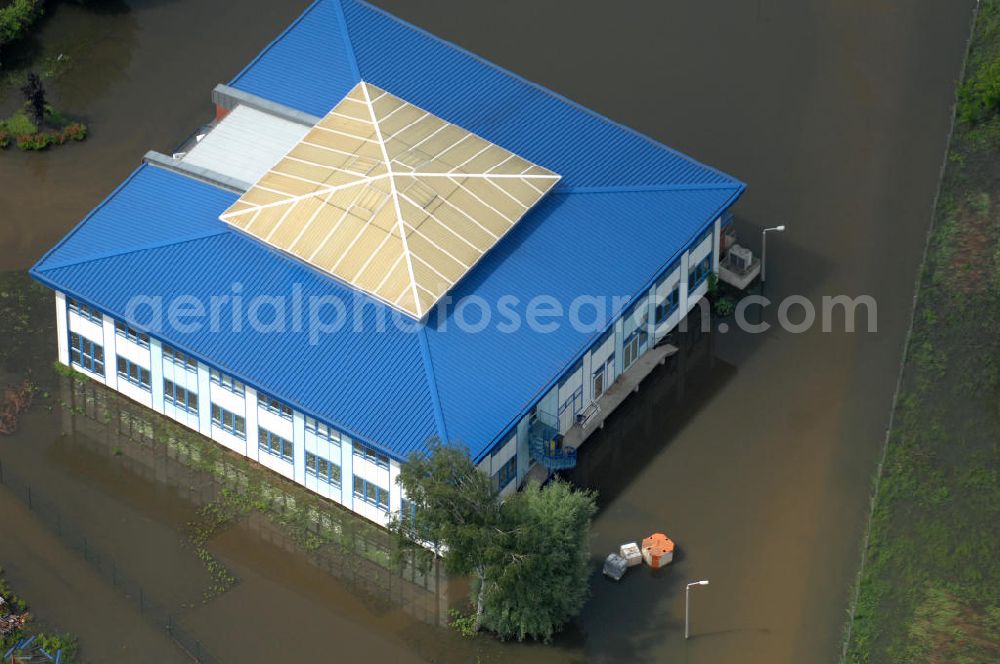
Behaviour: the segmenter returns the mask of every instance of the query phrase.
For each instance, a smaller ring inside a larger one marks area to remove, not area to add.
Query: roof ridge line
[[[333,3],[338,19],[340,22],[345,44],[345,48],[352,71],[357,79],[363,82],[353,43],[351,39],[348,23],[340,0],[335,0]],[[316,4],[323,0],[316,0]]]
[[[369,84],[362,79],[360,85],[364,94],[365,104],[368,109],[386,170],[386,174],[390,187],[390,195],[395,209],[397,226],[402,244],[402,251],[407,267],[410,280],[410,287],[418,320],[424,315],[418,293],[416,279],[414,271],[412,255],[410,251],[403,219],[398,193],[393,175],[391,162],[389,158],[381,128],[373,106],[370,92],[368,88]],[[338,5],[341,0],[336,0]]]
[[[418,331],[419,342],[425,375],[427,381],[434,412],[435,424],[442,442],[448,443],[449,439],[443,410],[441,404],[433,364],[430,347],[427,337],[426,326],[421,324]]]
[[[553,190],[552,194],[589,194],[612,193],[659,192],[693,190],[714,190],[745,189],[746,185],[738,180],[724,183],[701,183],[681,184],[643,185],[587,186],[574,186],[561,188],[557,185]]]
[[[245,66],[229,81],[229,86],[236,82],[254,66],[267,53],[277,44],[282,40],[308,15],[325,0],[314,0],[301,14],[272,40]]]
[[[78,260],[38,268],[37,263],[34,269],[41,274],[50,270],[55,270],[117,257],[124,256],[145,251],[160,249],[222,235],[231,232],[228,228],[224,227],[215,232],[207,233],[199,235],[173,239],[160,243],[97,255]]]
[[[569,98],[487,59],[453,42],[436,35],[364,0],[333,0],[343,15],[342,2],[350,1],[379,13],[404,26],[420,33],[442,44],[455,49],[494,69],[559,101],[641,139],[682,159],[695,164],[728,180],[735,180],[732,176],[673,148],[623,123],[612,119]]]
[[[118,195],[147,165],[144,161],[128,176],[116,187],[96,206],[77,223],[70,232],[65,235],[62,239],[42,255],[32,268],[36,270],[54,253],[74,236],[87,222],[92,217]]]

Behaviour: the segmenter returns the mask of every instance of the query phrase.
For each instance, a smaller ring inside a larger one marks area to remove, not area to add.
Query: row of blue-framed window
[[[377,466],[385,469],[389,469],[389,460],[388,456],[378,452],[372,448],[357,442],[353,443],[353,455],[376,464]]]
[[[103,375],[105,370],[103,346],[96,343],[76,333],[71,333],[70,338],[70,362],[97,374]]]
[[[309,416],[305,416],[305,431],[313,434],[318,438],[327,441],[336,445],[341,445],[343,434],[334,428]]]
[[[69,310],[75,312],[82,317],[96,323],[101,324],[103,321],[103,317],[101,313],[93,308],[89,305],[80,302],[69,297],[68,302]]]
[[[389,492],[385,489],[354,474],[353,481],[353,492],[354,496],[385,511],[389,511]]]
[[[245,417],[235,414],[212,402],[211,407],[211,417],[213,425],[245,441],[246,435]]]
[[[517,477],[517,457],[515,454],[494,473],[495,483],[497,490],[502,490],[512,481]]]
[[[258,392],[258,404],[266,410],[275,413],[288,420],[292,420],[292,408],[286,404],[262,392]]]
[[[657,302],[655,309],[655,320],[656,324],[660,324],[667,320],[677,309],[679,305],[679,285],[675,285],[671,291],[664,297]]]
[[[188,355],[165,344],[162,347],[162,353],[164,359],[172,362],[176,365],[189,371],[196,372],[198,365],[196,360]]]
[[[148,348],[150,343],[148,334],[140,332],[120,321],[116,321],[115,326],[116,334],[131,341],[144,348]]]
[[[245,395],[245,388],[244,384],[233,377],[214,368],[210,368],[210,381],[229,391],[241,396]]]
[[[123,379],[148,391],[151,391],[151,381],[150,370],[130,361],[120,355],[117,359],[117,371],[119,378]]]
[[[693,291],[704,282],[712,271],[712,255],[711,253],[689,269],[688,285],[689,291]]]
[[[272,455],[283,459],[290,462],[294,460],[294,443],[277,435],[262,427],[258,427],[258,445],[259,449]]]
[[[168,379],[164,379],[164,399],[166,403],[170,403],[191,413],[197,414],[198,410],[198,394],[184,387],[179,385]]]
[[[340,487],[341,483],[341,466],[325,458],[308,451],[305,454],[305,474],[315,477],[321,481],[336,487]]]

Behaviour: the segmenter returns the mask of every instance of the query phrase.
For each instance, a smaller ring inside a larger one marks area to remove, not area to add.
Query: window
[[[148,334],[136,330],[119,321],[115,321],[115,326],[116,334],[133,342],[140,346],[147,348],[149,347],[149,338]]]
[[[356,475],[353,477],[353,492],[355,497],[363,500],[368,503],[376,506],[385,511],[389,511],[389,495],[388,491]]]
[[[243,396],[245,392],[245,387],[243,383],[235,379],[231,376],[211,367],[210,372],[210,381],[225,389],[238,395]]]
[[[103,320],[102,314],[88,305],[71,298],[68,301],[69,309],[75,312],[84,318],[93,322],[100,324]]]
[[[196,393],[167,379],[164,379],[164,399],[166,403],[170,403],[177,407],[192,413],[197,414],[198,410],[198,398]]]
[[[94,373],[103,375],[105,370],[103,347],[76,333],[71,333],[70,338],[70,355],[71,363],[86,369]]]
[[[333,428],[309,416],[305,416],[305,431],[313,433],[319,438],[340,446],[342,435],[340,432]]]
[[[258,392],[258,404],[265,409],[271,412],[275,413],[288,420],[292,420],[292,408],[276,399],[265,394],[266,393]]]
[[[501,466],[494,476],[496,486],[499,491],[503,489],[517,476],[517,457],[515,455]]]
[[[655,313],[655,322],[658,324],[665,322],[677,309],[679,304],[679,285],[675,285],[673,289],[661,300],[657,303]]]
[[[595,400],[603,396],[606,389],[606,380],[607,378],[604,364],[593,373],[592,384],[592,391],[593,399]]]
[[[571,395],[565,399],[559,408],[559,415],[562,415],[566,410],[571,410],[573,417],[582,410],[583,402],[583,395],[582,386],[575,389]]]
[[[213,425],[221,429],[242,439],[246,439],[245,419],[243,416],[237,415],[213,403],[211,405],[212,421]]]
[[[623,346],[623,369],[629,368],[644,350],[648,339],[648,334],[645,327],[640,327],[631,333],[625,340]]]
[[[690,268],[688,281],[689,285],[689,291],[693,291],[706,280],[711,272],[712,255],[710,254],[695,265]]]
[[[149,370],[122,357],[117,357],[117,371],[119,377],[148,391],[151,391],[151,379]]]
[[[185,354],[167,345],[163,345],[162,351],[164,359],[172,362],[178,366],[193,372],[197,371],[197,361]]]
[[[373,463],[382,468],[389,469],[389,460],[388,456],[384,455],[365,445],[356,442],[353,447],[353,455],[365,459]]]
[[[293,443],[259,426],[258,445],[259,449],[290,462],[294,460],[294,447]]]
[[[337,487],[341,486],[341,470],[340,466],[324,458],[307,451],[305,454],[305,468],[306,474],[316,477],[321,481]]]

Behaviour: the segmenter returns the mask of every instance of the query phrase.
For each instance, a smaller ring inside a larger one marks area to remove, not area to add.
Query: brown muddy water
[[[593,597],[581,617],[552,646],[496,644],[488,639],[464,640],[427,619],[461,594],[453,586],[445,598],[410,589],[386,599],[368,585],[320,570],[265,523],[247,521],[213,539],[210,549],[241,580],[235,588],[203,605],[196,602],[208,581],[183,532],[200,501],[182,486],[188,475],[147,472],[115,453],[110,425],[39,402],[16,436],[0,439],[0,455],[8,471],[32,483],[162,605],[183,614],[183,625],[223,661],[429,660],[434,661],[623,661],[789,663],[836,661],[868,507],[870,482],[881,447],[949,122],[952,95],[970,25],[973,0],[745,0],[629,3],[614,11],[601,2],[412,2],[381,0],[378,4],[515,71],[745,180],[750,188],[738,206],[739,228],[755,250],[759,228],[786,223],[790,229],[770,242],[767,296],[873,295],[878,301],[878,333],[712,334],[680,390],[666,370],[658,371],[584,449],[574,479],[601,492],[592,550],[595,559],[656,529],[668,532],[680,545],[677,563],[659,576],[633,571],[620,585],[593,578]],[[0,152],[0,270],[24,270],[129,173],[147,149],[168,150],[211,116],[210,89],[229,78],[304,7],[306,2],[156,0],[90,9],[57,4],[29,48],[40,60],[68,53],[49,89],[55,105],[88,121],[93,134],[86,142],[39,155]],[[43,618],[77,634],[92,661],[174,661],[179,653],[126,599],[52,535],[24,505],[0,490],[0,563]],[[692,639],[683,639],[683,583],[702,577],[712,581],[692,594]],[[39,376],[56,352],[50,332],[37,335]]]

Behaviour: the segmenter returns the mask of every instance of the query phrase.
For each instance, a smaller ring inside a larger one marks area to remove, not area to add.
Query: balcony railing
[[[576,466],[576,449],[562,444],[562,437],[558,432],[558,418],[543,411],[536,411],[529,425],[529,443],[532,457],[539,463],[550,470],[566,470]]]

